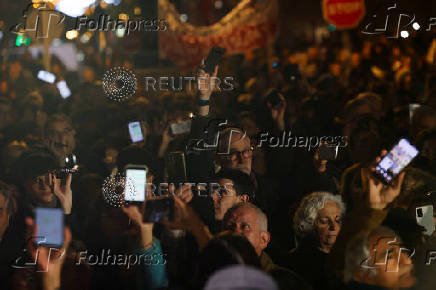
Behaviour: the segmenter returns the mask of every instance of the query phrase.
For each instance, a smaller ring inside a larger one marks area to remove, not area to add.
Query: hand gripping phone
[[[173,183],[178,187],[180,183],[184,183],[187,182],[187,178],[186,163],[185,156],[183,151],[174,151],[176,152],[171,152],[167,155],[166,160],[166,166],[168,178],[168,183]]]
[[[158,222],[164,220],[173,220],[174,214],[174,201],[172,197],[158,197],[160,198],[151,199],[146,201],[145,212],[143,217],[143,221],[149,223],[153,223]]]
[[[140,142],[144,140],[144,137],[142,131],[141,123],[138,121],[133,121],[135,122],[130,122],[128,125],[130,137],[133,143],[135,143]]]
[[[35,212],[36,216],[36,224],[38,229],[36,234],[37,246],[43,246],[56,248],[60,248],[63,246],[64,238],[64,213],[62,209],[58,208],[46,208],[38,207]]]
[[[138,165],[128,164],[125,168],[125,177],[126,175],[124,190],[124,199],[126,203],[141,203],[145,201],[146,197],[146,192],[147,166],[143,165]]]
[[[415,146],[411,145],[407,139],[403,138],[393,147],[387,155],[383,157],[381,161],[376,165],[375,175],[385,184],[390,184],[411,161],[417,156],[419,152]]]
[[[212,74],[214,72],[215,68],[218,64],[220,61],[226,50],[225,48],[214,46],[211,50],[204,63],[205,64],[205,68],[204,71],[210,74]]]
[[[416,207],[416,216],[417,224],[420,225],[425,228],[426,231],[423,233],[429,236],[435,231],[435,223],[434,218],[433,205],[424,205],[426,206]]]

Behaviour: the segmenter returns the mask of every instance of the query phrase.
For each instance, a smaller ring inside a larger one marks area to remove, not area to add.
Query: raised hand
[[[158,151],[158,156],[159,158],[163,158],[165,156],[168,146],[173,139],[174,141],[174,136],[171,135],[170,130],[170,126],[167,126],[162,135],[162,141]]]
[[[72,189],[71,191],[72,174],[70,173],[68,174],[66,180],[65,185],[61,185],[61,179],[56,178],[56,174],[52,173],[49,174],[50,181],[50,185],[52,193],[56,196],[57,196],[60,202],[65,214],[71,214],[72,204]]]
[[[314,154],[313,160],[315,168],[318,173],[324,173],[327,169],[327,160],[321,160],[319,157],[319,150],[320,146],[318,146],[318,147]]]
[[[123,212],[132,220],[139,229],[140,233],[141,247],[144,249],[148,249],[152,247],[153,241],[153,223],[143,223],[143,213],[140,211],[144,212],[145,206],[144,202],[141,206],[141,210],[138,206],[134,205],[125,206],[121,207]]]
[[[169,191],[172,193],[174,192],[174,194],[178,197],[186,204],[187,204],[193,199],[192,184],[190,183],[186,183],[180,187],[176,190],[174,190],[175,188],[175,186],[171,184],[169,187]]]
[[[131,220],[138,226],[140,226],[143,224],[142,219],[143,219],[143,215],[140,212],[137,206],[133,205],[128,205],[130,206],[122,206],[121,208],[122,210],[129,218]]]
[[[202,222],[194,211],[191,206],[187,205],[183,200],[176,195],[173,195],[174,201],[174,220],[170,221],[162,221],[162,223],[169,228],[175,229],[179,229],[191,231],[195,231],[197,227],[202,225]]]
[[[218,72],[219,66],[217,65],[212,75],[204,71],[205,66],[204,64],[204,60],[203,60],[201,65],[198,70],[197,74],[198,86],[198,90],[200,99],[205,100],[210,100],[210,97],[216,85],[216,77]]]
[[[363,181],[366,186],[368,193],[368,200],[370,208],[377,209],[385,209],[388,204],[392,202],[395,198],[399,196],[404,178],[405,174],[404,172],[400,173],[399,175],[389,186],[385,185],[380,181],[371,173],[375,171],[375,166],[370,168],[363,168],[362,173]],[[381,156],[377,157],[375,161],[376,163],[380,162],[382,157],[387,154],[386,150],[381,151]]]
[[[285,130],[285,122],[284,115],[285,117],[286,107],[287,107],[285,97],[284,99],[283,95],[279,94],[280,99],[282,100],[282,105],[278,108],[274,108],[268,101],[267,104],[268,108],[269,108],[271,113],[271,117],[276,124],[280,131]]]
[[[72,237],[70,230],[66,226],[64,229],[64,244],[60,249],[44,247],[38,247],[36,239],[37,237],[37,227],[33,219],[28,217],[25,221],[28,227],[27,236],[27,242],[28,240],[27,248],[38,266],[40,272],[42,272],[42,281],[44,290],[49,290],[60,289],[61,283],[61,275],[62,267],[65,261],[67,250]]]

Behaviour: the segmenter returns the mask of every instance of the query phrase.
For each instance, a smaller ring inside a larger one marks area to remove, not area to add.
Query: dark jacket
[[[312,289],[305,280],[301,278],[298,274],[288,269],[279,266],[274,263],[268,255],[263,251],[260,257],[260,262],[262,270],[272,276],[281,290],[310,290]]]
[[[352,281],[347,285],[347,289],[352,290],[387,290],[388,288],[372,285],[360,283],[355,281]]]
[[[290,252],[284,260],[282,266],[291,270],[298,274],[310,284],[314,290],[322,289],[326,289],[326,280],[325,267],[328,254],[319,250],[317,244],[310,236],[301,241],[299,247],[290,251]]]

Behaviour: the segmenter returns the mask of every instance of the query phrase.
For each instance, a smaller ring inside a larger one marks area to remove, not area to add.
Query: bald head
[[[228,210],[223,219],[223,230],[229,230],[236,235],[242,235],[246,237],[255,249],[256,253],[260,256],[262,252],[267,246],[270,240],[270,235],[267,229],[267,217],[261,210],[254,205],[246,202],[238,204]]]

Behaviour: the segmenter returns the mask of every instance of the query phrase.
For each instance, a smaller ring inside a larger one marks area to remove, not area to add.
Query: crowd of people
[[[302,44],[291,49],[276,48],[273,59],[262,48],[249,54],[226,56],[212,73],[207,73],[201,63],[195,74],[208,84],[207,88],[179,91],[147,92],[139,79],[137,93],[122,103],[105,97],[99,78],[107,69],[117,65],[136,71],[130,60],[104,59],[91,50],[87,52],[81,74],[67,71],[60,60],[54,59],[49,70],[60,80],[66,80],[72,92],[70,98],[62,99],[55,85],[36,79],[36,73],[42,66],[27,53],[2,61],[0,72],[0,289],[7,289],[312,289],[433,289],[436,282],[436,232],[430,233],[417,223],[416,207],[432,205],[436,222],[436,88],[435,73],[436,41],[417,38],[413,41],[398,42],[381,37],[354,41],[352,46],[344,46],[333,38],[320,44]],[[111,198],[119,196],[122,203],[109,202],[103,185],[122,174],[128,164],[147,165],[147,201],[130,205],[122,202],[123,189],[110,192]],[[375,166],[401,138],[406,138],[419,149],[419,154],[391,184],[384,184],[374,174]],[[38,246],[35,208],[61,208],[65,223],[63,245],[56,249]],[[173,151],[183,151],[186,161],[187,183],[168,186],[166,190],[153,190],[170,181],[165,157]],[[173,218],[153,223],[144,220],[146,202],[167,195],[173,202]],[[128,122],[140,121],[144,140],[134,143],[129,139]],[[169,125],[191,120],[190,133],[173,134]],[[232,76],[233,90],[214,90],[216,79]],[[77,157],[78,172],[64,171],[72,154]],[[335,156],[327,159],[320,151],[323,146],[335,148]],[[205,184],[206,191],[191,185]]]

